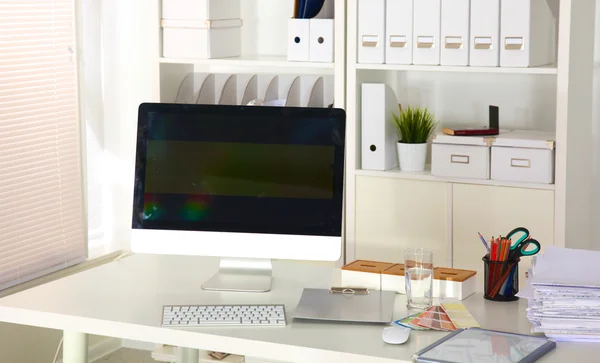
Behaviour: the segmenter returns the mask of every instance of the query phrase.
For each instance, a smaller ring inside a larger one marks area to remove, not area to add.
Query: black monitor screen
[[[308,235],[341,236],[344,163],[345,113],[340,109],[163,104],[142,104],[139,109],[133,215],[133,228]]]

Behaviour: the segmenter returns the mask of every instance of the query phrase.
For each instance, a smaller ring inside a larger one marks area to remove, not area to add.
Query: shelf
[[[544,184],[517,182],[509,182],[493,180],[458,178],[436,177],[431,175],[430,165],[427,165],[425,171],[419,172],[402,172],[397,168],[385,171],[357,170],[355,171],[355,175],[377,177],[384,177],[397,179],[414,180],[426,181],[445,182],[464,184],[470,184],[492,186],[511,187],[528,189],[555,190],[555,184]]]
[[[306,62],[293,62],[287,61],[286,57],[282,56],[245,56],[241,57],[212,59],[196,59],[174,58],[160,58],[159,62],[165,64],[180,64],[195,65],[212,66],[226,68],[236,68],[234,69],[245,68],[250,69],[263,68],[271,72],[279,72],[282,70],[288,70],[292,72],[315,74],[333,74],[334,70],[334,63]]]
[[[378,64],[356,64],[355,68],[361,70],[380,70],[384,71],[388,70],[403,71],[445,72],[468,73],[488,73],[511,74],[527,74],[550,75],[557,75],[557,70],[556,65],[526,68],[494,67],[480,67],[458,66],[432,66],[410,65]]]

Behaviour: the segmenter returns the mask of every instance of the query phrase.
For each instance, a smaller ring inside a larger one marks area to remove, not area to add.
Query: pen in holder
[[[487,254],[483,259],[485,268],[484,279],[484,298],[489,300],[498,301],[514,301],[519,299],[516,295],[519,290],[519,283],[518,264],[521,258],[510,259],[503,261],[494,261],[490,260]]]

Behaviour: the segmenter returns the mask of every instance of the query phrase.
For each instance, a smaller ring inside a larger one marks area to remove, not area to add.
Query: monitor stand
[[[202,289],[212,291],[249,292],[267,292],[271,290],[272,274],[272,264],[270,259],[236,259],[222,258],[220,262],[219,272],[215,275],[202,286]]]

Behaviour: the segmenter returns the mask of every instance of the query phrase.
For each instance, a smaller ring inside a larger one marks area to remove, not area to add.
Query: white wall
[[[596,16],[595,33],[594,64],[593,87],[593,104],[592,127],[592,144],[593,148],[592,161],[592,185],[594,190],[598,191],[600,187],[600,1],[596,1]],[[600,233],[600,201],[600,192],[592,194],[591,209],[591,225],[593,229],[590,233],[591,236],[598,236]],[[592,249],[600,249],[600,242],[592,243]]]
[[[140,103],[153,100],[153,77],[157,73],[154,68],[157,64],[156,54],[158,47],[155,32],[158,26],[157,12],[158,8],[158,0],[103,0],[102,9],[104,57],[103,62],[104,84],[104,134],[103,139],[106,158],[108,192],[105,209],[105,218],[107,237],[112,243],[111,249],[128,249],[132,207],[135,145],[137,118],[137,109]]]

